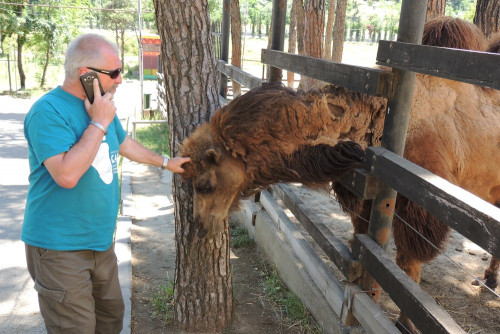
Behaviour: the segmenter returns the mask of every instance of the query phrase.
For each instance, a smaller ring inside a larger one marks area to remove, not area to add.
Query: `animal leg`
[[[416,283],[420,284],[421,278],[421,262],[418,260],[408,255],[398,251],[396,258],[396,262],[401,269],[405,271],[408,276],[413,279]],[[417,333],[416,327],[410,319],[401,311],[398,321],[396,323],[396,327],[403,333]]]
[[[498,284],[498,280],[500,264],[500,259],[496,258],[497,257],[492,257],[490,264],[486,270],[485,271],[484,277],[486,286],[494,290],[497,288]]]

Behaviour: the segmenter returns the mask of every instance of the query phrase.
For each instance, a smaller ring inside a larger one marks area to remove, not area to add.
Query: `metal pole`
[[[221,60],[228,62],[229,44],[230,22],[230,0],[223,0],[223,17],[222,21],[221,44]],[[221,73],[220,80],[220,88],[219,93],[223,98],[227,98],[227,82],[228,80],[226,75]]]
[[[413,97],[416,74],[412,72],[393,69],[395,76],[393,95],[389,97],[384,126],[382,145],[385,148],[399,155],[403,155]],[[389,239],[392,226],[393,213],[388,208],[395,210],[396,191],[384,184],[381,184],[378,194],[372,205],[369,228],[369,235],[385,250]],[[403,0],[401,9],[398,34],[398,41],[416,44],[421,44],[422,37],[426,14],[427,4],[427,0]]]
[[[272,23],[272,32],[271,49],[273,50],[284,51],[284,41],[286,17],[287,0],[273,0]],[[278,68],[271,67],[270,80],[272,82],[282,82],[282,70]]]

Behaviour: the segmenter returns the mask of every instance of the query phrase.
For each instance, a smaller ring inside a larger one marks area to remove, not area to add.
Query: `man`
[[[68,45],[65,61],[65,79],[63,84],[41,97],[32,107],[25,119],[24,130],[29,149],[30,183],[21,238],[25,243],[28,269],[35,283],[35,288],[38,293],[40,310],[49,333],[120,333],[123,325],[124,306],[118,279],[118,271],[113,239],[119,204],[119,184],[117,170],[118,154],[122,155],[131,160],[168,169],[173,172],[183,173],[181,165],[190,159],[178,157],[170,159],[158,155],[127,136],[117,117],[113,97],[117,87],[122,82],[121,73],[122,64],[119,58],[116,46],[99,35],[87,34],[77,38]],[[98,79],[93,81],[94,101],[90,103],[78,77],[90,71],[95,71],[106,94],[100,96]]]

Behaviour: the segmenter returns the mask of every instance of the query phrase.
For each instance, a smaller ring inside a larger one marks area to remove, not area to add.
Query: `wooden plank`
[[[406,275],[368,235],[356,235],[353,247],[354,255],[360,258],[364,268],[366,269],[390,296],[391,298],[405,314],[409,315],[417,328],[423,333],[465,333],[443,309],[427,294],[421,289],[419,285]]]
[[[250,74],[240,69],[221,60],[218,60],[218,70],[235,81],[251,89],[261,86],[265,81]]]
[[[289,185],[282,184],[272,186],[273,191],[283,202],[299,221],[302,225],[328,257],[339,269],[350,282],[353,282],[359,278],[361,274],[361,268],[353,263],[353,258],[350,249],[338,238],[331,231],[323,222],[320,217],[311,210],[295,193]]]
[[[358,197],[365,200],[375,199],[377,195],[379,183],[378,179],[371,175],[364,169],[355,169],[341,177],[338,181],[351,192]]]
[[[262,53],[261,58],[263,63],[276,67],[314,78],[359,92],[371,95],[378,95],[387,97],[392,88],[393,74],[384,70],[357,66],[333,62],[331,61],[266,49],[262,49]]]
[[[368,163],[373,163],[372,174],[407,198],[425,209],[430,213],[496,257],[500,258],[500,209],[474,195],[417,165],[410,162],[402,157],[380,147],[368,147],[367,152]]]
[[[322,260],[302,234],[288,217],[268,191],[261,191],[260,202],[277,226],[286,237],[295,253],[300,260],[302,265],[305,267],[320,291],[322,291],[335,313],[340,316],[342,309],[344,291],[342,286],[339,282],[328,269]]]
[[[317,287],[323,294],[332,308],[339,317],[345,322],[348,309],[352,312],[368,333],[377,334],[388,333],[395,334],[399,332],[391,321],[385,316],[380,308],[369,298],[361,290],[360,286],[349,285],[347,292],[344,288],[327,267],[302,234],[290,220],[275,200],[268,191],[262,191],[260,198],[260,202],[279,229],[286,237],[295,253],[315,283]]]
[[[444,78],[497,89],[500,89],[500,54],[466,50],[419,45],[408,43],[380,40],[377,56],[377,64],[420,73],[427,74]]]

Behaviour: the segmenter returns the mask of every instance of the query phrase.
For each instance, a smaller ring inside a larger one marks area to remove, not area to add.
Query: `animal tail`
[[[365,152],[360,145],[352,141],[344,141],[332,146],[321,144],[313,146],[304,146],[294,152],[290,158],[286,160],[287,167],[295,172],[299,180],[289,180],[309,184],[325,183],[337,179],[348,171],[361,166],[365,160]]]

